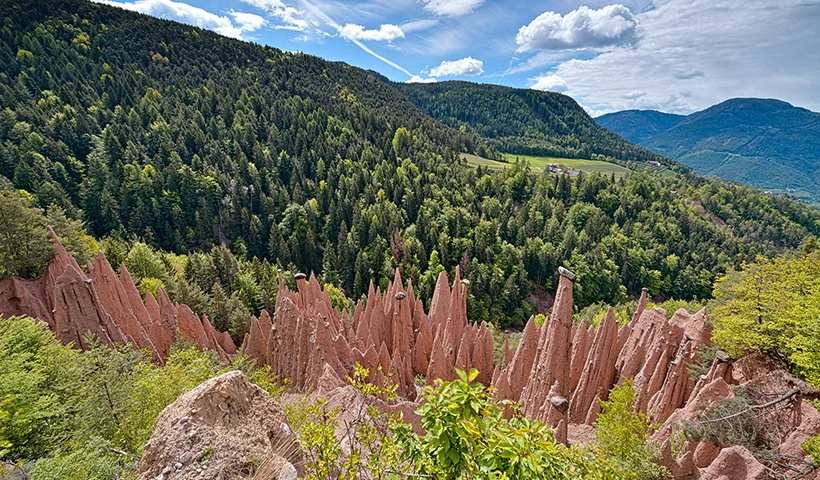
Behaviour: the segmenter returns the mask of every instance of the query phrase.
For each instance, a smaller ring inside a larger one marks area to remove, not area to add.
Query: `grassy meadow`
[[[525,159],[529,161],[533,172],[541,172],[550,163],[557,163],[568,169],[578,170],[586,173],[597,172],[603,173],[608,175],[614,173],[618,179],[624,176],[630,171],[626,168],[616,164],[602,161],[582,159],[576,159],[552,157],[544,157],[504,154],[504,162],[500,162],[469,154],[462,154],[462,158],[466,160],[469,165],[474,166],[483,166],[490,169],[497,170],[503,170],[518,159],[523,160]]]

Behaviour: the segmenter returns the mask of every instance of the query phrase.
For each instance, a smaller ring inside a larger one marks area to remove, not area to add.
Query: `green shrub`
[[[125,263],[130,273],[135,279],[139,279],[148,277],[152,278],[161,279],[165,278],[167,275],[166,267],[160,254],[146,244],[138,242],[133,245],[129,251],[125,259]]]
[[[607,401],[601,401],[601,412],[594,424],[596,437],[595,448],[605,457],[614,461],[624,470],[633,473],[635,479],[644,479],[671,478],[670,472],[664,467],[656,463],[660,456],[659,446],[648,442],[649,434],[655,426],[651,424],[647,415],[634,409],[635,395],[631,380],[625,380],[623,386],[616,386],[611,390]]]
[[[140,294],[144,297],[147,292],[151,292],[151,294],[155,297],[157,296],[158,288],[162,286],[165,290],[165,284],[159,279],[151,277],[142,277],[139,282],[139,288]]]
[[[46,454],[57,443],[69,435],[67,422],[71,412],[69,398],[70,386],[77,377],[76,365],[80,358],[79,352],[60,344],[43,323],[26,317],[0,318],[0,420],[0,460],[16,460],[33,458]]]
[[[676,311],[682,308],[691,314],[695,313],[705,306],[705,303],[697,300],[682,300],[670,299],[657,304],[647,303],[647,308],[659,307],[664,309],[667,314],[667,319],[671,319]]]
[[[603,302],[599,302],[585,307],[579,312],[573,315],[573,323],[580,325],[593,325],[598,326],[606,315],[609,305]],[[629,302],[619,304],[612,307],[615,314],[616,320],[619,325],[623,325],[629,322],[637,307],[637,302],[633,300]]]
[[[524,418],[519,408],[511,405],[513,416],[509,421],[504,418],[505,404],[496,401],[490,389],[474,381],[479,373],[473,368],[469,374],[457,369],[458,378],[451,382],[437,382],[436,387],[427,387],[423,395],[425,401],[417,411],[421,416],[421,426],[427,433],[421,438],[406,424],[393,424],[393,432],[403,450],[403,459],[411,463],[415,475],[438,479],[492,478],[518,479],[572,479],[591,478],[610,479],[627,478],[629,474],[618,470],[606,459],[592,451],[582,451],[576,448],[568,448],[556,442],[551,430],[544,424]]]
[[[123,413],[117,427],[121,441],[120,448],[130,453],[141,455],[143,446],[149,438],[153,430],[155,420],[161,411],[181,394],[195,387],[204,381],[227,370],[221,363],[214,352],[202,352],[192,345],[173,348],[164,366],[145,361],[141,362],[134,367],[133,379],[123,400]]]
[[[710,313],[715,325],[712,340],[736,359],[751,351],[760,351],[774,358],[783,360],[790,366],[793,373],[804,378],[816,386],[820,384],[820,255],[814,253],[804,256],[783,256],[768,260],[759,256],[755,263],[746,264],[742,271],[729,273],[717,281],[714,288],[714,299],[710,304]]]
[[[113,480],[121,478],[121,473],[126,469],[134,469],[134,457],[126,457],[126,458],[112,451],[110,442],[96,436],[79,448],[68,452],[56,451],[49,457],[40,460],[35,464],[30,473],[30,480]]]
[[[816,435],[806,440],[801,446],[806,453],[811,456],[813,461],[815,465],[820,465],[820,435]]]
[[[336,436],[340,408],[328,409],[326,400],[320,399],[306,410],[304,405],[290,409],[289,419],[296,420],[292,425],[300,435],[299,443],[305,455],[309,480],[349,479],[360,478],[404,478],[407,469],[399,459],[400,453],[394,439],[387,431],[390,424],[400,424],[400,416],[382,414],[374,405],[374,398],[379,397],[392,401],[396,399],[397,385],[388,383],[384,388],[368,383],[369,371],[357,363],[348,380],[358,394],[352,407],[352,418],[346,423],[347,431],[345,437],[349,451],[346,455],[342,455],[342,445]]]
[[[112,348],[102,345],[89,335],[83,339],[88,350],[84,352],[60,344],[45,324],[27,317],[0,319],[0,460],[15,462],[40,459],[33,478],[96,478],[103,479],[114,478],[138,457],[151,434],[158,413],[182,393],[191,389],[207,379],[233,369],[241,369],[250,379],[275,396],[280,395],[288,383],[273,376],[269,367],[256,368],[255,364],[238,354],[232,364],[226,364],[212,351],[201,352],[194,346],[182,343],[173,346],[164,366],[152,362],[147,353],[134,350],[130,344]]]

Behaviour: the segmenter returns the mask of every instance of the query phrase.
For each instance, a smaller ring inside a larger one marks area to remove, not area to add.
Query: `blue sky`
[[[676,113],[689,113],[734,97],[777,98],[820,112],[820,0],[628,0],[618,4],[606,1],[424,0],[372,0],[357,3],[337,0],[96,0],[105,3],[214,30],[222,34],[293,51],[300,51],[378,71],[395,81],[426,81],[465,80],[555,91],[572,96],[593,115],[631,108],[655,109]]]

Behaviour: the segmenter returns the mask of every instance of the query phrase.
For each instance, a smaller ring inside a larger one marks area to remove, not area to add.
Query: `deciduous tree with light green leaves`
[[[820,255],[816,253],[802,255],[777,257],[771,260],[759,257],[755,263],[746,264],[741,271],[731,272],[717,282],[714,289],[714,299],[711,303],[710,313],[715,325],[712,340],[736,358],[751,351],[759,351],[786,362],[796,374],[802,376],[815,385],[820,385]]]

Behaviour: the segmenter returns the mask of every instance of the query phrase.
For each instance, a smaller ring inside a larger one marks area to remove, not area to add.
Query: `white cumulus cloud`
[[[413,75],[410,79],[405,82],[406,83],[434,83],[438,82],[436,78],[424,78],[420,76],[416,75]]]
[[[403,30],[398,26],[390,24],[382,24],[379,29],[366,30],[363,26],[349,23],[339,29],[339,32],[342,37],[349,40],[372,41],[391,41],[397,38],[403,38],[405,35]]]
[[[280,20],[283,24],[273,26],[276,29],[281,29],[299,31],[305,31],[309,29],[309,23],[303,17],[303,12],[291,6],[287,5],[280,0],[240,0],[243,2],[266,12],[271,16]]]
[[[638,22],[628,7],[616,3],[596,10],[583,6],[565,15],[550,11],[537,16],[530,24],[521,27],[516,37],[519,52],[526,52],[544,50],[597,49],[635,44],[639,37]]]
[[[617,110],[647,108],[676,113],[690,113],[734,97],[777,98],[820,112],[820,99],[817,95],[817,87],[820,83],[820,49],[814,47],[820,44],[820,0],[656,0],[656,8],[636,15],[644,35],[634,48],[616,48],[589,59],[575,59],[562,62],[550,72],[566,80],[569,85],[568,94],[598,108]]]
[[[251,32],[259,29],[266,24],[266,20],[261,16],[249,13],[242,12],[238,12],[231,10],[230,13],[234,20],[243,31]]]
[[[97,2],[165,19],[172,20],[206,29],[211,30],[223,35],[235,38],[242,38],[242,33],[256,30],[259,26],[253,27],[259,23],[248,16],[244,16],[234,24],[229,17],[217,15],[200,8],[184,3],[171,0],[138,0],[131,2],[120,2],[109,0],[96,0]],[[240,12],[232,12],[233,16]]]
[[[477,76],[483,74],[483,62],[471,57],[467,57],[459,60],[451,61],[444,61],[438,66],[431,69],[430,76],[434,77],[445,76]]]
[[[545,75],[533,79],[534,81],[530,88],[535,90],[557,92],[561,93],[568,91],[568,84],[564,79],[556,75]]]
[[[425,9],[439,16],[444,16],[457,17],[465,15],[471,12],[483,4],[485,0],[424,0]]]

